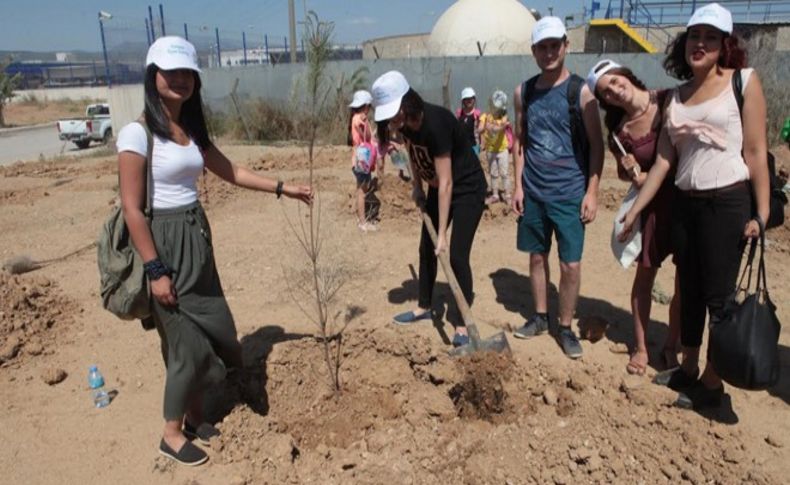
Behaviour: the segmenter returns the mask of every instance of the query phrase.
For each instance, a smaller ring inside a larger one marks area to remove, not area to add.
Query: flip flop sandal
[[[469,344],[469,337],[470,336],[457,333],[453,336],[452,345],[455,349],[456,348]]]
[[[176,452],[166,444],[163,438],[160,443],[159,452],[162,455],[184,465],[191,466],[197,466],[205,463],[208,459],[208,455],[202,450],[187,440],[178,452]]]
[[[393,318],[393,323],[397,325],[408,325],[416,322],[421,320],[430,319],[431,317],[431,312],[427,309],[424,313],[418,314],[412,311],[408,311],[397,315]]]
[[[210,446],[210,439],[220,436],[220,431],[209,423],[202,423],[196,427],[185,421],[183,429],[183,433],[189,440],[198,440],[202,445]]]

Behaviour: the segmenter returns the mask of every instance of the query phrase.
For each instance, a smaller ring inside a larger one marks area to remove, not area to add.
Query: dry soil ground
[[[453,312],[450,292],[441,275],[436,298],[437,322],[395,328],[389,317],[414,303],[417,286],[409,267],[417,267],[418,217],[408,202],[406,185],[390,173],[381,188],[381,231],[358,234],[351,208],[352,181],[345,148],[327,148],[321,152],[316,175],[327,253],[351,276],[339,296],[337,309],[353,316],[345,338],[341,396],[329,392],[314,327],[294,303],[289,283],[304,260],[286,221],[302,218],[295,202],[240,190],[208,178],[203,198],[212,225],[218,266],[244,349],[245,368],[212,392],[209,411],[224,436],[211,443],[209,464],[195,469],[176,466],[157,455],[164,374],[156,332],[144,332],[137,323],[119,321],[100,307],[95,254],[90,246],[116,195],[116,167],[112,157],[20,164],[0,169],[0,261],[24,255],[41,262],[86,247],[85,251],[26,274],[0,277],[0,483],[169,483],[190,484],[295,483],[698,483],[786,483],[790,468],[790,334],[786,329],[781,335],[783,375],[779,385],[767,392],[746,392],[728,386],[726,406],[704,415],[672,407],[673,393],[649,383],[655,367],[643,378],[626,376],[624,346],[632,340],[629,295],[634,270],[620,270],[609,251],[612,216],[626,188],[606,166],[599,217],[588,229],[578,316],[603,318],[609,325],[602,340],[583,342],[584,358],[568,361],[548,335],[527,342],[510,339],[513,360],[490,357],[455,361],[446,356]],[[498,205],[485,214],[472,255],[476,296],[474,311],[484,336],[519,326],[532,310],[526,256],[515,249],[515,219]],[[301,148],[224,146],[231,158],[272,176],[305,180],[306,166]],[[781,320],[790,324],[790,229],[786,226],[769,233],[768,282]],[[115,397],[109,408],[93,409],[86,383],[88,365],[97,363]],[[656,303],[648,340],[656,354],[666,333],[667,306]],[[658,273],[659,288],[670,292],[674,272],[670,266]],[[552,275],[559,275],[554,255]]]

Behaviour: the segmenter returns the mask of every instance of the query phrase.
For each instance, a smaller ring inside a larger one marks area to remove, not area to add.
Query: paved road
[[[60,155],[73,155],[90,153],[86,150],[78,150],[72,142],[63,142],[58,139],[57,128],[53,125],[20,130],[0,131],[0,165],[6,165],[18,161],[38,161],[41,155],[48,159]]]

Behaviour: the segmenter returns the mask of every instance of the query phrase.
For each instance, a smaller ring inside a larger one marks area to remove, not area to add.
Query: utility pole
[[[295,4],[294,0],[289,0],[289,23],[290,45],[290,53],[291,63],[296,63],[297,61],[296,55],[297,55],[296,27],[295,18]]]

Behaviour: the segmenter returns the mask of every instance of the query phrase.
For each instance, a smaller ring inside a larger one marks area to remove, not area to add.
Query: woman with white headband
[[[642,187],[655,160],[657,143],[662,125],[664,104],[668,94],[667,90],[649,91],[642,81],[629,69],[607,58],[599,62],[589,71],[587,85],[598,99],[601,107],[605,113],[604,122],[609,132],[609,148],[618,163],[618,175],[621,180],[630,182],[637,188]],[[670,176],[664,182],[656,195],[641,213],[640,223],[642,252],[637,258],[637,268],[631,292],[631,304],[634,322],[634,348],[626,368],[627,373],[641,375],[645,373],[649,360],[646,338],[652,303],[652,291],[657,272],[662,263],[671,252],[670,234],[672,202],[675,190]],[[676,276],[675,292],[670,306],[668,334],[660,355],[664,369],[678,367],[676,346],[679,338],[679,293]]]
[[[160,37],[148,50],[144,87],[145,107],[141,121],[127,124],[120,132],[117,141],[121,204],[133,245],[142,258],[152,294],[152,316],[161,339],[161,348],[166,368],[163,414],[165,422],[159,453],[185,465],[199,465],[208,459],[206,453],[186,438],[206,444],[219,431],[202,419],[203,390],[224,379],[228,368],[241,368],[242,358],[234,321],[224,296],[214,259],[211,231],[205,214],[198,200],[197,180],[205,167],[224,180],[245,188],[282,195],[308,203],[313,199],[310,186],[288,184],[258,175],[231,162],[209,139],[200,96],[200,71],[194,46],[180,37]],[[151,213],[144,213],[148,185]]]
[[[698,364],[707,313],[713,323],[724,316],[724,303],[735,289],[745,239],[758,237],[769,214],[769,185],[766,152],[766,103],[759,78],[753,70],[746,68],[746,54],[734,35],[731,12],[714,3],[698,9],[688,22],[687,29],[671,45],[663,65],[668,73],[686,82],[671,93],[666,114],[666,123],[659,140],[658,157],[633,206],[624,219],[623,240],[627,237],[636,218],[658,191],[665,177],[675,168],[674,182],[679,191],[675,208],[672,238],[679,273],[681,296],[681,338],[683,361],[677,370],[659,376],[657,382],[683,393],[677,404],[699,409],[719,406],[724,394],[723,384],[709,361],[701,375]],[[742,116],[733,86],[739,80],[744,101]]]

